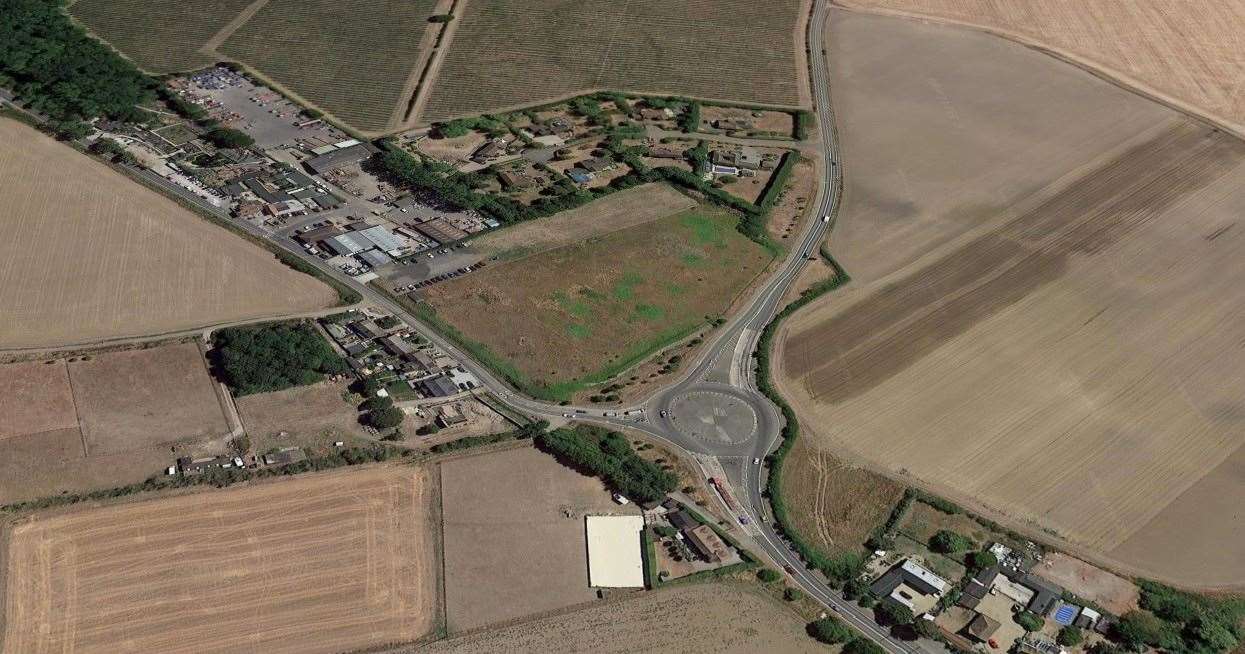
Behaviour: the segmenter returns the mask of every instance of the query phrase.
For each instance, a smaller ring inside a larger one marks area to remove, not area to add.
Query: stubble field
[[[734,300],[770,262],[771,254],[736,231],[736,216],[703,204],[697,208],[520,259],[492,264],[478,272],[427,288],[425,298],[440,319],[491,351],[496,367],[509,367],[511,376],[535,391],[557,398],[606,378],[727,311]]]
[[[1245,41],[1238,26],[1245,24],[1245,0],[1217,0],[1213,2],[1190,2],[1186,0],[1149,0],[1140,3],[1115,0],[835,0],[843,5],[910,14],[982,27],[1051,49],[1067,58],[1105,71],[1114,77],[1234,126],[1240,132],[1245,134],[1245,64],[1241,57]]]
[[[538,103],[597,89],[677,94],[731,101],[784,105],[802,105],[805,71],[799,26],[806,3],[797,0],[757,3],[750,0],[687,0],[669,3],[594,1],[571,3],[557,1],[506,0],[466,3],[421,117],[426,121]]]
[[[1206,483],[1240,503],[1245,486],[1225,463],[1245,442],[1245,379],[1241,378],[1244,305],[1235,289],[1245,280],[1245,232],[1232,228],[1245,206],[1245,144],[1043,55],[976,31],[835,11],[830,28],[831,56],[840,62],[832,84],[845,130],[845,163],[853,170],[833,246],[857,281],[847,291],[826,297],[785,324],[780,383],[818,447],[831,447],[899,475],[909,475],[955,498],[1058,534],[1098,558],[1179,584],[1216,586],[1245,584],[1245,559],[1236,526],[1211,503],[1174,515],[1183,493]],[[1065,139],[1092,128],[1057,166],[1037,156],[1059,141],[1015,150],[1012,159],[982,177],[972,167],[999,155],[994,141],[1032,130],[1033,124],[1012,123],[1041,110],[1060,114]],[[897,168],[882,154],[901,142],[913,160]],[[1009,83],[1022,79],[1029,93],[972,92]],[[957,155],[915,146],[955,138]],[[903,69],[911,85],[870,71]],[[1080,84],[1083,103],[1066,103],[1068,88]],[[1144,536],[1144,556],[1120,546]]]
[[[503,651],[586,653],[689,652],[715,652],[725,654],[750,654],[754,652],[824,653],[826,649],[804,633],[804,621],[794,612],[752,587],[727,582],[700,584],[668,588],[625,600],[432,644],[426,651],[441,654],[481,654]]]
[[[334,652],[417,639],[431,633],[437,620],[435,527],[433,473],[406,467],[332,473],[262,485],[31,518],[10,531],[4,652],[13,653],[156,651],[165,652]]]
[[[595,600],[595,591],[589,587],[584,513],[627,513],[627,509],[614,504],[602,483],[563,466],[550,456],[531,448],[519,448],[449,460],[441,463],[446,589],[446,620],[450,633],[462,632]]]
[[[6,208],[0,217],[6,235],[0,247],[0,349],[46,347],[187,330],[206,325],[313,310],[335,305],[337,296],[328,286],[284,266],[272,254],[210,223],[166,198],[19,122],[0,119],[0,200]]]
[[[270,0],[218,48],[223,54],[241,61],[343,121],[365,131],[380,132],[398,128],[414,87],[408,84],[423,50],[430,48],[431,24],[427,21],[438,1],[434,0],[368,0],[343,3],[336,0]]]
[[[186,2],[182,0],[78,0],[70,6],[70,14],[95,35],[108,42],[145,70],[158,74],[196,69],[212,64],[217,60],[198,51],[202,46],[254,0],[212,0],[208,2]]]

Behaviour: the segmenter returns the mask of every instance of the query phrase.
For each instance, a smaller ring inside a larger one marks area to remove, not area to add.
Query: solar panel
[[[1075,619],[1079,612],[1079,607],[1067,604],[1061,604],[1056,610],[1054,616],[1054,620],[1061,625],[1071,625]]]

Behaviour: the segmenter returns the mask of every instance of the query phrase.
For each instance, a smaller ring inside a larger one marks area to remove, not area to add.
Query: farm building
[[[374,146],[364,143],[357,143],[347,147],[339,148],[312,158],[304,162],[305,166],[315,174],[323,174],[350,165],[359,163],[369,158],[378,151]]]
[[[700,525],[686,531],[688,541],[700,556],[706,561],[713,563],[720,563],[731,555],[729,548],[709,525]]]
[[[443,375],[437,376],[420,382],[420,389],[423,394],[430,397],[447,397],[457,394],[459,391],[458,387],[447,377]]]
[[[505,153],[507,143],[501,139],[495,139],[489,141],[478,148],[470,157],[472,161],[479,163],[485,163],[500,156]]]
[[[745,146],[737,150],[715,150],[712,155],[713,164],[737,168],[743,170],[757,170],[762,167],[763,157],[757,149],[749,146]]]
[[[385,253],[377,250],[369,250],[359,253],[358,258],[365,263],[373,268],[385,265],[392,262],[392,258]]]
[[[414,229],[429,238],[440,244],[448,244],[462,239],[468,236],[467,232],[451,225],[449,222],[441,218],[414,225]]]
[[[965,633],[971,637],[979,641],[984,642],[988,641],[1001,626],[1000,622],[983,614],[977,614],[975,618],[971,621],[965,629]]]
[[[458,405],[452,404],[447,404],[440,407],[437,419],[438,424],[446,428],[467,422],[467,418]]]
[[[638,515],[616,516],[596,516],[590,515],[585,517],[589,564],[589,586],[601,588],[635,588],[644,586],[644,572],[641,554],[641,533],[644,527],[644,518]]]
[[[333,237],[343,233],[341,229],[335,225],[329,225],[317,228],[295,235],[296,239],[305,244],[313,244]]]
[[[284,448],[275,452],[263,455],[264,465],[275,466],[281,466],[296,463],[307,459],[306,455],[302,449],[297,447]]]
[[[600,157],[593,157],[578,163],[578,166],[590,172],[596,173],[610,170],[616,167],[616,164],[611,160]]]
[[[530,178],[519,174],[513,171],[506,170],[498,173],[498,179],[506,188],[525,188],[531,186],[533,182]]]

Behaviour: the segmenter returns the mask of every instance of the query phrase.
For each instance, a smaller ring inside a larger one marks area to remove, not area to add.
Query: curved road
[[[808,33],[813,98],[821,129],[822,179],[815,204],[819,208],[781,268],[756,292],[748,306],[705,340],[710,341],[696,360],[672,383],[636,406],[606,410],[596,407],[559,406],[521,395],[436,332],[424,325],[387,295],[359,283],[307,253],[290,236],[240,222],[234,223],[256,236],[271,240],[362,294],[367,301],[401,318],[421,335],[458,359],[491,393],[515,409],[540,417],[561,419],[568,414],[575,419],[638,430],[696,456],[704,469],[722,469],[742,502],[739,513],[749,519],[746,531],[771,560],[788,569],[792,578],[808,593],[892,654],[910,654],[929,642],[910,643],[895,639],[873,621],[870,613],[847,601],[810,572],[764,516],[765,505],[761,461],[775,448],[782,426],[781,412],[757,390],[753,377],[753,354],[759,334],[781,308],[782,299],[810,256],[816,257],[818,244],[833,225],[842,195],[842,175],[839,166],[839,147],[829,93],[827,60],[823,44],[824,26],[830,9],[827,0],[816,0]]]

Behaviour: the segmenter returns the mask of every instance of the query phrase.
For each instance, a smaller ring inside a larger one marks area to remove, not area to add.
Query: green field
[[[79,0],[70,7],[71,15],[86,26],[89,31],[106,41],[144,69],[154,73],[163,73],[196,69],[215,63],[214,58],[197,52],[213,35],[227,24],[253,0],[216,0],[191,2],[170,0]]]
[[[240,61],[341,120],[361,130],[385,131],[396,110],[399,120],[408,100],[402,93],[419,57],[421,42],[430,25],[427,21],[435,6],[435,0],[356,0],[348,3],[335,0],[271,0],[219,48],[226,55]]]
[[[703,205],[664,218],[521,259],[503,262],[478,272],[430,287],[426,292],[427,305],[436,316],[424,315],[454,334],[478,357],[526,390],[540,396],[561,399],[582,388],[603,381],[722,314],[742,290],[771,262],[772,254],[736,231],[737,217],[718,208]]]

